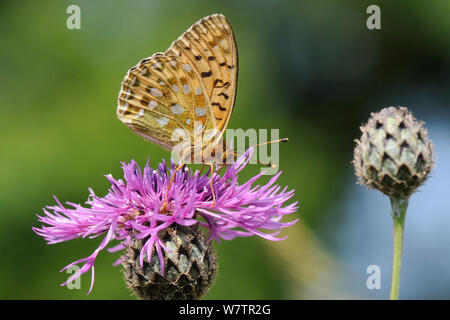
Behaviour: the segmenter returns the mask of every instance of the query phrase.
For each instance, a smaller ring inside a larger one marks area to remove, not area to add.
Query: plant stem
[[[391,202],[393,222],[394,231],[393,232],[393,261],[392,276],[391,285],[390,300],[398,300],[399,294],[400,278],[402,259],[403,239],[405,218],[408,205],[408,198],[402,198],[390,197]]]

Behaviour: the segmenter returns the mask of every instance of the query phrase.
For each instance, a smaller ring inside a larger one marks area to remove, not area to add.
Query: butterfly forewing
[[[172,44],[165,53],[157,53],[141,62],[130,70],[123,80],[118,102],[117,114],[120,120],[138,134],[169,149],[173,148],[179,141],[173,138],[174,132],[183,131],[188,132],[191,137],[207,131],[218,133],[207,143],[214,145],[221,136],[227,125],[233,109],[236,91],[238,66],[236,45],[231,26],[224,16],[215,14],[204,18],[197,22]]]

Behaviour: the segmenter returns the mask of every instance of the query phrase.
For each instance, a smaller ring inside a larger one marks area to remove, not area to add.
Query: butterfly
[[[128,71],[122,82],[118,98],[117,115],[120,120],[133,131],[144,138],[170,150],[180,146],[180,136],[187,136],[189,143],[182,145],[184,160],[192,159],[195,148],[203,150],[207,148],[213,153],[217,150],[228,152],[221,139],[230,119],[234,107],[238,76],[238,53],[234,34],[230,22],[221,14],[214,14],[203,18],[196,22],[163,52],[159,52],[142,60]],[[206,161],[201,156],[200,161]]]

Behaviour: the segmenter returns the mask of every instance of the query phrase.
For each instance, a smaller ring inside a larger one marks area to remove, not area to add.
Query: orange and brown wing
[[[222,132],[226,129],[234,107],[238,76],[238,57],[235,39],[231,25],[225,17],[221,14],[214,14],[198,21],[170,46],[166,53],[185,58],[196,68],[196,72],[201,79],[205,91],[207,96],[210,100],[210,107],[212,111],[212,118],[215,123],[215,127],[218,131]]]
[[[180,141],[173,138],[174,132],[183,131],[188,132],[193,139],[196,134],[208,131],[213,132],[215,138],[219,138],[225,129],[227,125],[233,109],[236,92],[238,63],[236,46],[234,36],[230,25],[224,16],[216,14],[204,18],[197,22],[169,47],[165,53],[157,53],[148,58],[144,59],[129,71],[122,82],[118,100],[117,114],[118,118],[139,135],[168,149],[172,149]]]

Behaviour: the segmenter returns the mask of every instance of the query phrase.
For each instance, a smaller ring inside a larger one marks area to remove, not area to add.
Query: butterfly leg
[[[213,183],[214,165],[213,163],[206,163],[210,168],[211,179],[210,182],[211,192],[212,190],[213,201],[211,205],[211,207],[214,207],[216,202],[216,199],[214,191]]]
[[[164,202],[162,206],[160,211],[164,213],[167,208],[168,200],[168,196],[170,188],[175,178],[176,174],[185,164],[183,161],[177,168],[173,174],[170,181],[168,186],[167,189]]]

